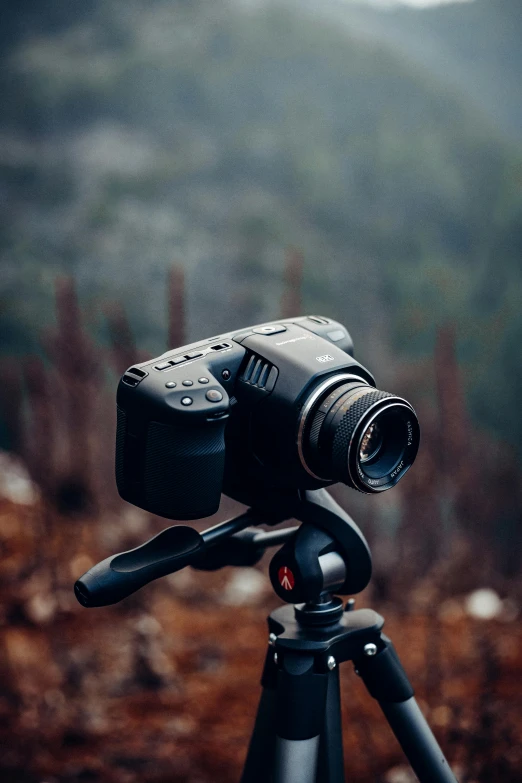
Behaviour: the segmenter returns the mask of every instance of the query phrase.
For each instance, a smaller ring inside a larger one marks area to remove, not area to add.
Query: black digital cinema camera
[[[326,317],[306,316],[256,326],[201,341],[168,352],[155,359],[129,368],[120,380],[117,396],[116,483],[122,498],[162,517],[184,520],[207,517],[217,511],[222,492],[248,505],[266,493],[297,489],[318,489],[340,481],[365,493],[377,493],[393,487],[413,463],[419,446],[419,425],[412,405],[395,395],[376,389],[372,374],[353,358],[353,342],[344,327]]]

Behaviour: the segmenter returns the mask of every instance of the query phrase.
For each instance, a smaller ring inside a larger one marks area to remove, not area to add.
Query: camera
[[[119,383],[117,397],[116,482],[122,498],[148,511],[170,519],[185,520],[207,517],[217,511],[222,493],[247,504],[275,492],[316,489],[341,482],[364,493],[378,493],[393,487],[413,464],[419,445],[419,424],[412,406],[406,400],[376,388],[372,374],[353,358],[353,342],[344,326],[328,318],[312,315],[262,324],[193,343],[127,369]]]

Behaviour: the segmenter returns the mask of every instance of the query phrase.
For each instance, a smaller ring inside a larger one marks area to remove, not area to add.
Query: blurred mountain
[[[51,321],[54,278],[63,271],[75,276],[94,333],[106,339],[99,302],[118,298],[127,308],[139,347],[159,354],[166,346],[166,274],[173,261],[185,265],[189,340],[279,315],[285,248],[293,245],[305,250],[303,308],[331,314],[351,327],[359,354],[380,376],[392,372],[397,350],[413,356],[431,352],[436,324],[456,322],[469,390],[481,417],[520,443],[522,423],[513,430],[511,406],[522,392],[522,373],[513,353],[522,335],[520,260],[522,249],[521,151],[455,83],[444,84],[435,68],[419,67],[390,37],[387,42],[330,20],[283,4],[141,1],[43,4],[28,1],[6,4],[0,83],[4,106],[0,123],[0,264],[0,348],[5,354],[37,350],[43,328]],[[493,371],[502,390],[494,403],[487,392]],[[476,18],[478,2],[457,9]],[[373,19],[378,13],[365,8],[359,18]],[[493,28],[484,21],[483,40]]]
[[[345,25],[351,35],[355,35],[364,40],[387,46],[410,61],[413,66],[420,67],[473,102],[485,115],[494,127],[509,139],[521,141],[522,137],[522,4],[517,0],[471,0],[418,9],[402,5],[392,5],[381,7],[351,0],[329,0],[319,3],[314,0],[289,0],[293,7],[314,14],[320,14],[338,24]]]

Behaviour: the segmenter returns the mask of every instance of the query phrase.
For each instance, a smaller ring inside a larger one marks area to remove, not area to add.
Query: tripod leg
[[[276,738],[275,735],[274,722],[276,695],[275,690],[263,689],[244,767],[240,783],[269,783],[272,779]]]
[[[414,697],[406,701],[397,703],[389,702],[380,702],[380,706],[388,722],[421,783],[456,783],[456,779],[451,770],[437,742]]]
[[[390,640],[382,634],[378,645],[368,643],[365,648],[366,654],[354,661],[357,670],[372,696],[379,701],[380,706],[415,773],[421,783],[458,783],[414,698],[412,688]]]
[[[274,783],[316,783],[321,733],[324,725],[328,685],[328,673],[316,672],[314,668],[314,656],[307,654],[298,654],[286,650],[278,673],[276,711],[276,743],[274,765]]]
[[[316,783],[316,771],[320,736],[303,740],[289,740],[280,738],[276,739],[275,763],[274,768],[274,783]]]
[[[279,765],[284,783],[290,783],[295,780],[301,783],[307,779],[305,770],[310,769],[310,781],[322,783],[345,783],[343,750],[339,674],[339,669],[335,668],[328,676],[325,714],[322,732],[319,738],[313,738],[309,740],[284,740],[277,737],[276,754],[276,765]]]
[[[240,783],[270,783],[272,779],[276,739],[275,734],[275,719],[277,668],[274,662],[274,648],[269,646],[265,662],[261,684],[263,688],[254,726]]]
[[[344,770],[340,692],[339,675],[339,670],[337,666],[328,676],[328,686],[325,719],[320,743],[317,779],[321,783],[345,783]]]

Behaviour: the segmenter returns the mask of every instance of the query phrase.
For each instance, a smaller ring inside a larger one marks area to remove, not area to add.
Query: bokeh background
[[[515,782],[522,778],[521,478],[522,400],[522,4],[517,0],[473,0],[457,3],[357,3],[344,0],[85,0],[81,3],[3,0],[0,27],[0,353],[0,549],[0,777],[8,783],[200,783],[238,780],[254,715],[266,642],[265,614],[277,605],[266,575],[266,559],[259,567],[204,574],[188,569],[149,586],[117,607],[85,611],[73,599],[72,582],[96,561],[144,540],[167,524],[118,500],[113,478],[114,396],[118,377],[128,365],[179,344],[280,316],[314,312],[340,319],[353,334],[357,357],[374,372],[380,386],[411,399],[420,417],[424,441],[415,467],[393,491],[372,498],[338,486],[332,492],[361,525],[372,547],[376,569],[370,587],[356,601],[382,612],[426,714],[461,781]],[[413,779],[380,713],[348,666],[342,675],[345,740],[350,781],[404,783]],[[237,513],[241,507],[224,498],[220,513],[197,529]]]

